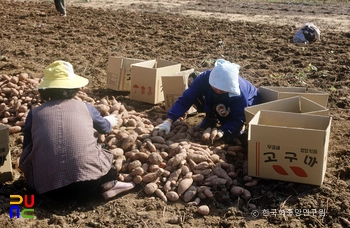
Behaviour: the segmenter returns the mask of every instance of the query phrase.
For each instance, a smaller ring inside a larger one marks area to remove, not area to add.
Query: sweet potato
[[[202,136],[202,140],[205,142],[209,141],[210,140],[211,130],[212,130],[210,127],[205,130],[204,131]]]
[[[256,186],[260,180],[260,179],[255,178],[250,181],[246,183],[245,182],[245,186],[249,187]]]
[[[145,173],[142,167],[137,167],[133,169],[130,173],[132,176],[140,175],[141,176]]]
[[[132,162],[128,163],[128,171],[130,172],[134,169],[138,167],[141,167],[142,163],[138,160],[133,160],[135,161],[130,161]]]
[[[124,155],[126,158],[130,158],[134,160],[140,160],[135,158],[135,157],[138,152],[139,154],[139,150],[137,149],[133,150],[131,150],[124,153]]]
[[[179,198],[179,194],[178,196],[177,192],[173,191],[170,191],[166,193],[166,196],[168,200],[173,202],[178,200]]]
[[[157,190],[156,188],[155,194],[161,199],[165,202],[167,202],[167,198],[163,191],[162,190],[158,188]]]
[[[208,206],[206,205],[202,205],[198,207],[197,210],[198,213],[204,215],[208,215],[210,212],[210,210]]]
[[[162,176],[164,177],[168,177],[170,175],[170,171],[166,170],[163,170]]]
[[[209,138],[212,144],[216,138],[218,133],[218,129],[214,127],[214,129],[213,127],[210,134],[210,138]]]
[[[204,189],[203,193],[206,197],[211,198],[215,197],[214,196],[214,195],[210,189],[209,188],[205,188],[207,189]]]
[[[125,163],[124,161],[120,170],[121,173],[127,173],[128,171],[128,167],[129,163],[133,160],[127,159],[126,159]]]
[[[132,175],[125,173],[121,174],[119,174],[123,176],[123,180],[126,182],[131,182],[132,181],[134,177]]]
[[[168,145],[164,144],[157,143],[153,143],[153,144],[156,148],[157,149],[162,152],[168,151]]]
[[[198,206],[201,200],[200,197],[197,197],[194,201],[190,202],[187,203],[188,206]]]
[[[133,182],[136,184],[140,184],[142,181],[142,176],[138,175],[136,175],[135,177],[134,175]]]
[[[163,144],[165,143],[165,139],[163,137],[159,136],[153,136],[149,138],[151,139],[150,140],[154,143],[158,143]]]
[[[181,173],[184,177],[187,173],[191,172],[190,171],[190,168],[186,165],[185,165],[181,167],[182,170]]]
[[[141,135],[146,134],[150,136],[150,131],[147,129],[143,127],[139,126],[138,126],[136,127],[135,127],[134,131],[139,135]]]
[[[204,176],[205,177],[206,177],[212,174],[212,169],[206,169],[202,170],[193,170],[193,173],[196,174],[200,174]]]
[[[229,185],[232,184],[232,180],[228,175],[226,171],[219,166],[221,165],[218,165],[213,169],[213,173],[219,177],[222,177],[220,178],[226,179]]]
[[[106,137],[106,142],[109,148],[113,147],[112,146],[117,144],[118,142],[117,138],[114,136],[112,137],[110,137],[107,142],[107,138]]]
[[[145,174],[143,177],[142,181],[146,183],[154,181],[161,175],[162,175],[163,169],[159,168],[161,169],[158,169],[157,171]]]
[[[144,173],[148,172],[149,166],[149,164],[147,163],[143,163],[141,167],[143,169]]]
[[[170,174],[170,175],[168,179],[169,182],[177,182],[178,179],[182,171],[182,168],[180,168],[175,170]]]
[[[201,162],[195,166],[195,169],[198,170],[202,170],[211,168],[211,164],[207,163],[209,162],[204,161],[202,162]]]
[[[249,203],[248,206],[248,208],[252,210],[256,210],[257,208],[258,207],[254,204]]]
[[[197,193],[197,187],[196,187],[192,185],[192,187],[191,185],[183,195],[183,200],[184,202],[188,202],[194,198]]]
[[[158,189],[158,185],[155,183],[152,182],[145,185],[147,186],[144,187],[144,191],[147,195],[151,195],[152,194]]]
[[[243,196],[243,198],[248,199],[252,198],[251,197],[251,193],[246,189],[244,189],[242,194]]]
[[[194,182],[202,182],[204,180],[204,176],[203,175],[199,173],[200,174],[196,174],[192,175],[192,178]]]
[[[169,192],[172,188],[172,185],[170,181],[166,181],[164,185],[163,184],[163,188],[165,192]]]
[[[186,157],[187,157],[187,153],[186,150],[182,149],[181,149],[179,153],[174,156],[174,160],[173,161],[172,166],[176,166],[182,162],[185,161]]]
[[[133,157],[134,160],[139,160],[143,163],[147,161],[148,161],[149,154],[148,154],[144,152],[138,151],[140,152],[135,153]]]
[[[246,175],[243,177],[243,181],[244,181],[248,182],[253,180],[254,179],[250,176]]]
[[[179,196],[181,196],[184,192],[188,190],[188,188],[190,188],[193,182],[193,179],[191,178],[185,178],[183,179],[179,182],[177,191]]]
[[[148,161],[152,164],[156,164],[158,165],[162,163],[163,162],[163,158],[161,157],[160,153],[156,152],[152,152],[148,157]]]
[[[216,163],[220,161],[220,159],[219,155],[215,154],[212,154],[210,157],[211,161],[214,163]]]
[[[9,133],[11,134],[20,132],[22,129],[22,127],[18,126],[10,126],[8,129]]]
[[[149,167],[148,171],[151,172],[157,172],[155,171],[159,170],[160,166],[159,168],[159,165],[155,164],[150,164]]]
[[[210,183],[209,185],[214,185],[212,186],[219,185],[224,185],[229,181],[226,179],[222,178],[218,177],[218,178],[213,179]]]
[[[243,194],[244,190],[245,189],[239,186],[233,186],[230,191],[233,195],[239,195]]]
[[[156,152],[157,150],[157,149],[153,143],[152,144],[151,140],[147,139],[149,140],[146,140],[145,144],[146,142],[146,147],[152,152]]]
[[[114,159],[116,159],[120,156],[124,154],[124,153],[123,149],[119,148],[115,148],[109,151],[112,153]]]
[[[198,163],[202,162],[207,161],[209,160],[207,156],[201,153],[200,153],[191,152],[187,154],[187,157],[191,159],[196,163]]]
[[[137,133],[133,133],[131,134],[126,138],[124,139],[122,143],[121,148],[125,151],[131,147],[135,142],[137,138]]]

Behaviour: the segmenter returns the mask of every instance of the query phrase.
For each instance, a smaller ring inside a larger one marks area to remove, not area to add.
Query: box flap
[[[261,100],[262,103],[267,102],[279,99],[282,99],[295,96],[302,96],[319,104],[325,107],[327,106],[329,94],[321,91],[318,91],[314,89],[309,89],[305,87],[284,87],[264,86],[260,86],[259,89]]]
[[[158,59],[156,60],[156,64],[155,68],[161,68],[165,67],[172,66],[180,64],[180,63],[175,62],[162,59]]]
[[[191,69],[187,70],[173,73],[169,75],[165,75],[161,77],[162,79],[163,90],[165,102],[165,107],[166,111],[168,111],[176,101],[183,93],[187,88],[188,86],[188,77],[193,71],[194,73],[194,69]],[[191,113],[194,112],[190,110]]]
[[[256,125],[261,125],[277,127],[296,128],[300,129],[301,128],[316,130],[324,131],[328,128],[331,117],[327,116],[320,116],[316,115],[306,114],[301,115],[297,113],[281,112],[265,110],[260,110],[254,117],[249,124]]]
[[[191,69],[183,71],[177,72],[176,72],[162,76],[163,89],[164,93],[178,94],[182,94],[185,89],[187,88],[188,84],[188,77],[193,71],[194,73],[194,69]]]
[[[252,106],[246,107],[245,110],[246,122],[248,123],[258,111],[263,110],[268,110],[284,112],[301,113],[307,113],[317,115],[322,115],[326,116],[329,115],[329,110],[323,106],[313,101],[308,99],[301,96],[293,96],[295,97],[290,97],[282,99],[272,101]]]
[[[106,88],[111,89],[118,91],[130,91],[131,83],[131,72],[130,68],[132,67],[132,64],[138,63],[143,61],[145,60],[131,58],[117,57],[113,56],[109,56],[108,58],[107,73],[107,77]]]
[[[300,100],[300,112],[303,113],[315,114],[322,115],[329,115],[329,109],[305,97],[301,96],[299,96]]]
[[[263,110],[270,110],[288,112],[300,112],[299,98],[297,95],[296,97],[286,98],[287,99],[276,100],[260,104],[247,107],[245,109],[246,122],[248,123],[258,111]]]
[[[145,61],[138,63],[133,64],[133,66],[141,67],[144,68],[148,68],[155,69],[156,67],[156,60],[147,60],[149,61]]]

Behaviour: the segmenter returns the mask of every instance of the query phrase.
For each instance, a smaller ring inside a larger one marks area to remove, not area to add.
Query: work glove
[[[116,115],[114,114],[112,114],[108,116],[103,117],[107,120],[108,120],[112,127],[112,128],[118,124],[118,120]]]
[[[154,128],[159,131],[158,134],[161,135],[165,134],[165,135],[169,133],[171,128],[171,124],[172,124],[169,120],[165,120],[162,124],[160,124]]]
[[[221,139],[223,137],[224,133],[223,131],[219,129],[214,139],[214,141]]]

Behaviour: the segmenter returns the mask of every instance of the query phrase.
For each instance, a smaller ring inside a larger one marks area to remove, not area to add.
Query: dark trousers
[[[57,11],[61,13],[63,15],[67,14],[66,13],[65,0],[54,0],[55,6]]]
[[[82,200],[101,196],[101,185],[107,182],[118,179],[118,172],[113,166],[107,174],[96,180],[76,182],[64,187],[53,190],[42,194],[43,196],[52,200],[61,201]]]

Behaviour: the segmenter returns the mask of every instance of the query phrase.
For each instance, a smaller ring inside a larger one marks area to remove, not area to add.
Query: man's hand
[[[118,120],[115,114],[112,114],[108,116],[103,117],[109,121],[112,127],[112,128],[118,124]]]
[[[153,129],[158,130],[158,134],[160,135],[164,135],[165,133],[165,135],[169,133],[171,128],[172,122],[170,119],[166,119],[162,124],[160,124]]]

